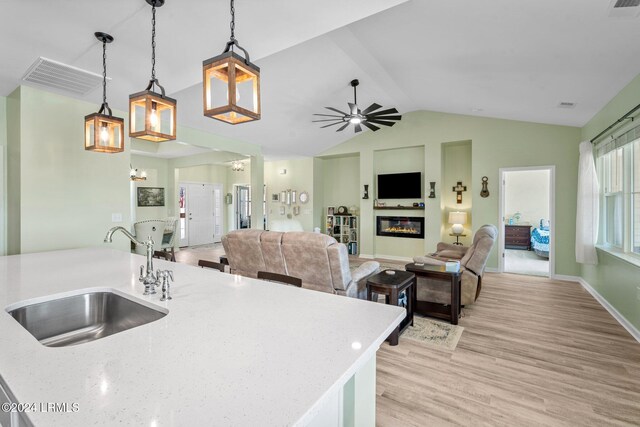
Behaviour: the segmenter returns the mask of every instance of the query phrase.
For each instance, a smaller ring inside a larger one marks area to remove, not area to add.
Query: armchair
[[[484,225],[475,233],[472,245],[467,247],[452,245],[442,242],[437,245],[436,253],[415,257],[413,262],[434,265],[443,265],[448,261],[459,261],[461,265],[461,305],[470,305],[478,298],[481,288],[481,281],[489,255],[494,245],[497,234],[497,228],[492,225]],[[444,304],[450,304],[451,296],[449,283],[426,276],[417,278],[417,300],[431,303]]]

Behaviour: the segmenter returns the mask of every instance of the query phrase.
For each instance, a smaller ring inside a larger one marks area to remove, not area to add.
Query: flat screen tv
[[[409,173],[381,174],[377,175],[377,189],[378,199],[417,199],[422,198],[421,185],[421,172],[411,172]]]

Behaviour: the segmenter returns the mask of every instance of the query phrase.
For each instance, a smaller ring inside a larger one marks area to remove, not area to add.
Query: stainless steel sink
[[[36,303],[16,308],[8,312],[17,321],[43,345],[51,347],[58,347],[71,346],[96,340],[161,319],[167,313],[143,305],[115,293],[106,291],[93,292]]]

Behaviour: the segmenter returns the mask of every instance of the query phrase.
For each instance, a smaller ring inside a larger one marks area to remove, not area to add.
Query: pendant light
[[[176,113],[177,101],[165,95],[165,90],[156,77],[155,70],[155,62],[156,8],[164,6],[165,0],[145,0],[152,8],[152,61],[151,80],[144,91],[130,95],[130,121],[129,136],[155,142],[162,142],[176,139]],[[154,91],[156,87],[160,89],[160,94]]]
[[[114,41],[113,37],[107,33],[97,32],[93,34],[103,45],[103,101],[99,111],[95,113],[85,116],[85,150],[110,153],[115,153],[124,151],[124,122],[123,118],[113,117],[111,108],[108,105],[106,97],[106,44]]]
[[[230,0],[231,21],[230,26],[231,34],[223,53],[207,60],[203,61],[203,87],[204,115],[227,123],[235,124],[261,119],[260,100],[260,71],[258,67],[250,62],[249,53],[239,45],[235,37],[235,15],[234,0]],[[234,52],[235,47],[244,53],[244,58]]]

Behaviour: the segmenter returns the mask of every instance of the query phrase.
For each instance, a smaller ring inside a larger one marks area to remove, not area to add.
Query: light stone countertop
[[[78,403],[79,410],[74,413],[29,413],[28,418],[37,426],[103,426],[124,425],[147,426],[267,426],[304,425],[322,405],[327,397],[341,388],[356,371],[370,358],[405,315],[405,309],[282,285],[154,259],[155,268],[174,270],[175,280],[170,301],[160,302],[160,295],[142,296],[143,285],[138,282],[139,268],[145,257],[105,248],[92,248],[13,256],[0,258],[0,376],[19,403]],[[139,301],[168,309],[168,315],[159,320],[91,342],[74,346],[54,348],[43,346],[6,312],[7,307],[26,300],[37,302],[58,296],[79,294],[88,289],[115,289]]]

